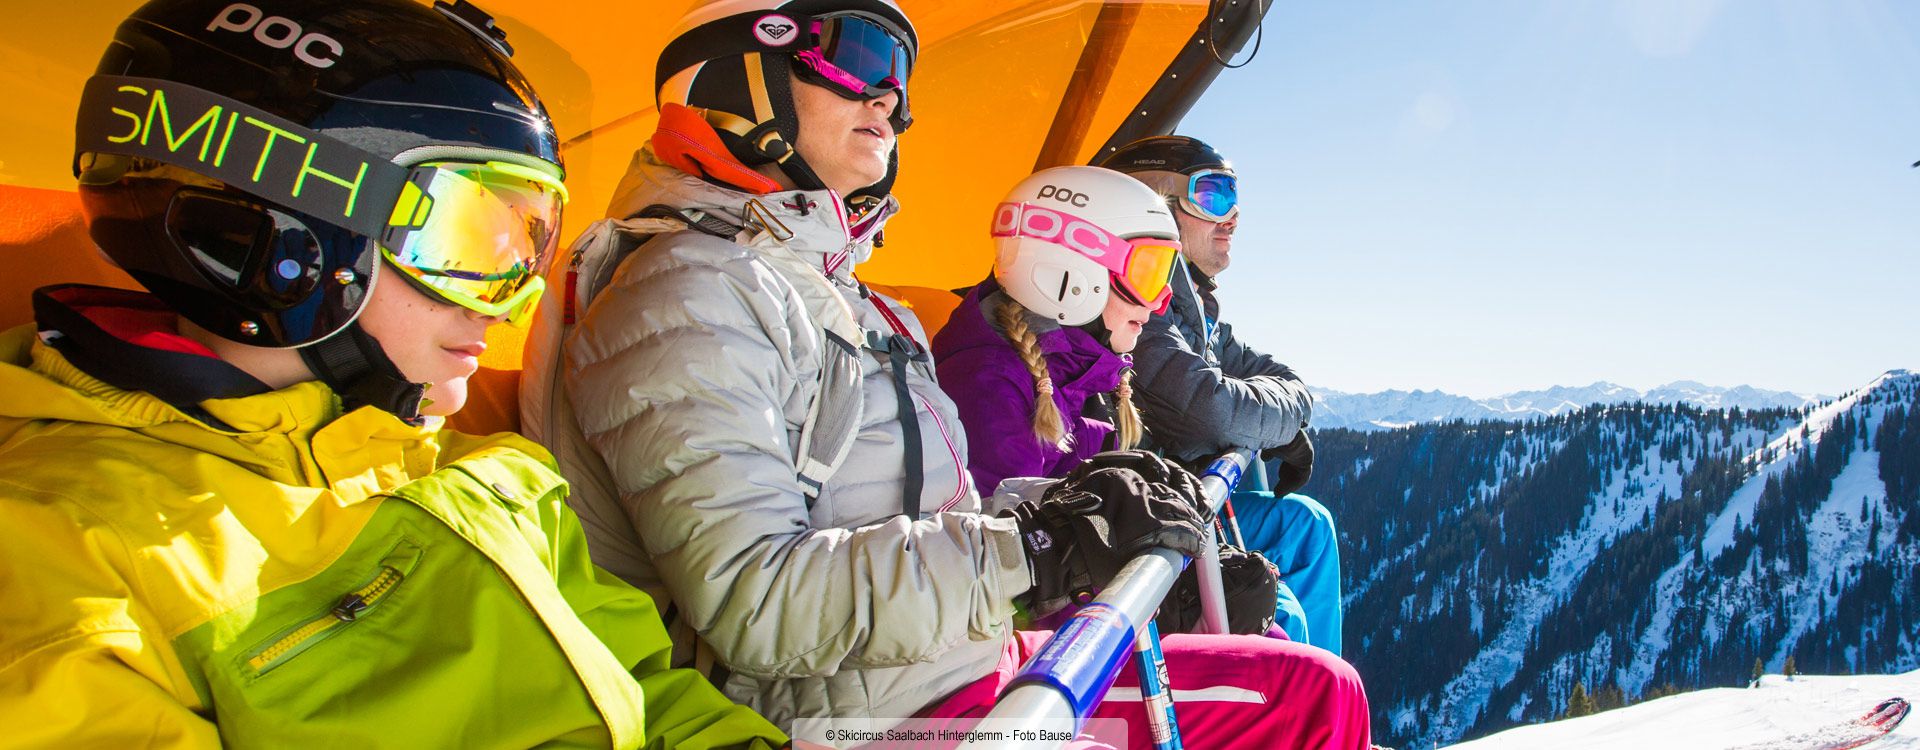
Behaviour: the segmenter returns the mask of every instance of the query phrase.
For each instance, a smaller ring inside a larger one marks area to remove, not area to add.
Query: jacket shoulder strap
[[[802,304],[803,315],[821,334],[823,341],[819,371],[819,388],[801,428],[795,456],[796,471],[811,509],[826,484],[842,466],[858,433],[864,412],[861,345],[866,335],[849,302],[825,276],[789,255],[766,253],[762,256],[786,271],[780,274],[796,286],[809,287],[801,292],[804,298],[822,300],[821,305]]]

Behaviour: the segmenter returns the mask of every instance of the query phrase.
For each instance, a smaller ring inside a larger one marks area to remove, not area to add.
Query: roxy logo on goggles
[[[385,226],[393,200],[407,180],[408,170],[353,146],[242,103],[191,86],[154,79],[102,75],[89,80],[83,93],[78,126],[78,151],[142,157],[193,170],[276,203],[316,216],[369,236],[378,236]]]
[[[797,23],[784,15],[772,14],[759,18],[754,25],[754,32],[756,37],[760,42],[769,46],[782,46],[790,43],[795,39],[789,36],[798,28]]]

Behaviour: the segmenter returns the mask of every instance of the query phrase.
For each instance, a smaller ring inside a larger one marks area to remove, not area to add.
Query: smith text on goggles
[[[500,162],[437,162],[409,168],[251,106],[205,90],[165,80],[100,75],[85,84],[77,131],[78,151],[145,158],[206,175],[267,202],[316,217],[361,236],[376,238],[400,269],[448,301],[487,314],[523,321],[540,289],[539,275],[556,242],[561,209],[567,198],[557,166],[540,169]]]

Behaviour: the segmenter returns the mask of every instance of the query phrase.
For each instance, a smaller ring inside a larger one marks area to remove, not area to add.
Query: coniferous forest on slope
[[[1346,617],[1346,653],[1368,683],[1379,738],[1393,745],[1448,742],[1579,711],[1627,703],[1675,690],[1744,685],[1758,668],[1835,674],[1899,672],[1920,668],[1920,599],[1912,595],[1920,562],[1920,376],[1897,371],[1825,405],[1803,409],[1707,410],[1685,405],[1606,405],[1527,422],[1434,422],[1391,431],[1317,430],[1314,478],[1304,490],[1331,508],[1341,529]]]

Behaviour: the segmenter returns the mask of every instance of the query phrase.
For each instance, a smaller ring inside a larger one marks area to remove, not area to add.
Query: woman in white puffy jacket
[[[911,24],[889,0],[726,0],[697,9],[684,20],[658,63],[659,129],[629,167],[609,214],[633,227],[670,228],[630,253],[597,289],[559,351],[531,347],[522,418],[556,453],[577,488],[574,498],[596,562],[663,600],[679,658],[694,661],[736,698],[784,725],[806,716],[898,718],[968,710],[1045,638],[1012,630],[1013,601],[1035,587],[1061,589],[1060,565],[1030,565],[1036,514],[987,516],[965,469],[965,443],[952,402],[937,388],[922,329],[908,311],[866,290],[852,275],[896,205],[891,195],[896,135],[911,123],[904,86],[916,52]],[[1289,738],[1319,737],[1309,746],[1366,747],[1364,696],[1351,667],[1292,643],[1260,644],[1262,664],[1232,666],[1261,673],[1261,702],[1284,691],[1287,700],[1195,727],[1182,726],[1195,746],[1284,746]],[[1200,522],[1194,510],[1111,502],[1095,512],[1139,534],[1125,541],[1171,544]],[[1210,671],[1170,637],[1167,653],[1177,687]],[[1362,707],[1352,726],[1328,727],[1326,707],[1356,703]],[[1139,702],[1110,701],[1097,715],[1141,718]],[[563,373],[557,393],[542,387],[539,372]],[[1282,735],[1255,727],[1298,726]]]

